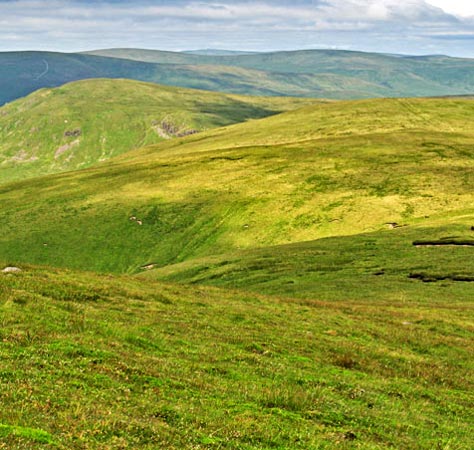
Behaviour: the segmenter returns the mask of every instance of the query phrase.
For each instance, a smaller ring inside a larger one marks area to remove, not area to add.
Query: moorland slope
[[[308,241],[325,237],[353,235],[387,229],[390,224],[431,224],[435,217],[463,216],[466,224],[472,217],[473,173],[471,169],[474,135],[470,126],[474,112],[474,101],[458,99],[397,100],[393,99],[321,104],[263,119],[221,128],[129,152],[98,167],[4,185],[0,191],[2,229],[0,239],[0,253],[5,259],[110,272],[135,272],[144,266],[161,267],[199,257],[228,253],[234,250]]]
[[[57,90],[44,90],[12,106],[4,117],[16,139],[31,142],[29,116],[47,120],[41,130],[53,129],[48,117],[58,118],[56,132],[61,139],[101,135],[100,123],[118,135],[109,141],[123,153],[89,168],[0,184],[0,397],[0,446],[13,450],[138,448],[143,449],[396,449],[473,448],[473,352],[474,244],[473,99],[391,99],[320,103],[257,120],[228,124],[294,107],[299,101],[254,99],[200,93],[123,81],[99,81],[71,84]],[[127,151],[121,144],[131,133],[151,139],[146,132],[152,119],[164,130],[162,114],[175,110],[184,131],[200,126],[204,131]],[[83,90],[93,85],[102,101],[89,106]],[[120,98],[106,98],[120,91]]]
[[[0,184],[11,180],[88,167],[135,148],[186,135],[251,119],[260,118],[313,103],[310,99],[248,97],[177,88],[129,80],[111,79],[94,79],[75,82],[53,89],[43,89],[0,108]]]

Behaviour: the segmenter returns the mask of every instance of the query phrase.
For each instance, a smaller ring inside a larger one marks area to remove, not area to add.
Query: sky
[[[178,51],[208,48],[233,50],[266,51],[326,48],[406,54],[445,54],[453,56],[474,57],[474,0],[233,0],[157,0],[0,0],[0,51],[25,50],[43,50],[71,52],[113,47],[142,48]]]

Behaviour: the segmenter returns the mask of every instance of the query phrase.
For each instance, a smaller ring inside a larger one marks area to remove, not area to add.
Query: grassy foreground
[[[427,303],[409,297],[376,302],[345,300],[343,291],[338,302],[325,302],[314,299],[299,300],[204,287],[184,287],[128,278],[23,266],[22,273],[0,274],[0,394],[3,402],[0,412],[0,443],[7,449],[116,449],[120,448],[269,449],[395,448],[400,449],[469,449],[474,446],[472,401],[474,328],[472,322],[473,304],[439,297]]]

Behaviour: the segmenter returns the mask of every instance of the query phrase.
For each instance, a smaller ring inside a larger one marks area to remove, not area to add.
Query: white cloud
[[[469,36],[474,30],[474,20],[456,18],[438,7],[441,0],[322,0],[262,0],[255,2],[243,0],[187,0],[176,1],[124,0],[81,1],[77,0],[54,0],[46,2],[41,0],[0,0],[0,49],[9,50],[15,41],[21,47],[67,50],[119,46],[139,46],[151,48],[181,49],[213,46],[254,50],[267,50],[281,48],[307,48],[315,45],[331,47],[359,48],[365,50],[393,51],[423,53],[435,46],[437,37],[455,35]],[[474,57],[474,49],[468,50],[468,40],[455,45],[442,38],[439,42],[439,52],[450,53],[471,52]]]
[[[430,4],[436,6],[440,8],[447,13],[456,15],[462,17],[474,17],[474,2],[471,0],[426,0]]]

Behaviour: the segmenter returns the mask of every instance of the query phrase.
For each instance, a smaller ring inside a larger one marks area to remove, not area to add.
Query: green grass
[[[0,438],[12,438],[25,441],[32,441],[37,443],[48,444],[53,444],[53,441],[51,435],[45,431],[17,426],[13,426],[0,424]]]
[[[473,352],[472,302],[439,297],[428,302],[400,298],[376,302],[348,300],[325,302],[314,299],[300,300],[201,287],[184,287],[136,279],[22,266],[24,272],[0,276],[1,399],[0,442],[9,449],[61,448],[66,449],[158,448],[235,449],[329,449],[333,448],[396,449],[472,448]]]
[[[444,213],[472,216],[471,205],[474,179],[471,171],[474,137],[470,125],[474,112],[474,102],[467,100],[379,100],[318,105],[264,119],[231,126],[131,152],[95,168],[5,185],[0,190],[1,212],[0,253],[5,259],[106,272],[137,272],[141,266],[152,264],[160,267],[194,258],[228,253],[234,250],[308,241],[325,237],[351,235],[384,230],[389,222],[430,226],[431,219],[425,217]]]
[[[474,267],[471,244],[474,238],[473,193],[474,101],[466,99],[393,99],[319,104],[258,120],[223,127],[127,152],[95,167],[0,185],[0,269],[15,264],[22,272],[0,274],[0,446],[10,449],[302,449],[473,449],[473,315]]]
[[[420,237],[434,239],[456,235],[462,243],[467,238],[474,239],[474,232],[470,229],[474,216],[471,211],[470,215],[432,218],[435,223],[429,227],[421,221],[405,227],[351,236],[334,237],[288,245],[253,249],[192,260],[158,269],[143,271],[141,277],[188,284],[200,284],[260,293],[306,299],[316,298],[330,302],[355,301],[373,304],[396,302],[423,302],[428,305],[434,299],[442,299],[446,302],[461,302],[470,303],[474,294],[474,265],[472,261],[472,247],[458,245],[450,246],[414,246]]]
[[[135,148],[191,133],[262,117],[302,106],[314,101],[289,98],[264,98],[237,96],[162,86],[137,81],[100,79],[75,82],[56,89],[44,89],[0,109],[0,182],[88,167]]]

